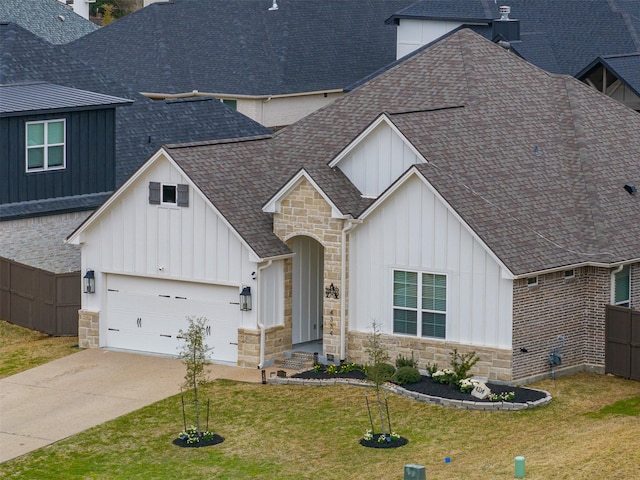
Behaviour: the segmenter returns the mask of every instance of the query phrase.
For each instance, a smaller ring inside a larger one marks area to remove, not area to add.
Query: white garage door
[[[177,355],[183,342],[178,335],[179,329],[186,330],[188,316],[204,317],[208,318],[206,342],[213,350],[210,355],[212,360],[237,363],[237,337],[240,315],[238,303],[238,289],[234,287],[219,286],[118,275],[107,275],[107,299],[106,334],[106,346],[117,348],[172,355]]]

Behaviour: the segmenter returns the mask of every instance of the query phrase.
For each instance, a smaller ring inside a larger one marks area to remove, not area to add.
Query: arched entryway
[[[323,314],[323,298],[322,294],[324,269],[324,247],[313,238],[305,236],[299,236],[292,239],[291,244],[292,251],[295,253],[292,265],[292,341],[293,345],[322,341]]]

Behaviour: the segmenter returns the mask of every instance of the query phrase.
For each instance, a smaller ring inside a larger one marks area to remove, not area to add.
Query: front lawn
[[[179,396],[172,397],[19,458],[0,465],[0,477],[28,479],[163,479],[167,478],[264,479],[402,479],[405,464],[426,465],[427,479],[514,479],[514,456],[525,455],[527,479],[573,479],[636,478],[640,461],[640,408],[640,383],[607,376],[582,374],[571,377],[543,381],[531,386],[549,391],[555,398],[549,406],[518,412],[483,412],[446,408],[389,395],[393,431],[409,439],[409,444],[395,449],[373,449],[362,447],[358,442],[369,425],[364,395],[374,396],[373,389],[350,386],[282,386],[216,381],[209,390],[213,413],[209,429],[225,438],[224,443],[204,448],[180,448],[171,443],[183,427]]]
[[[78,337],[54,337],[0,320],[0,378],[7,377],[78,351],[77,345]]]

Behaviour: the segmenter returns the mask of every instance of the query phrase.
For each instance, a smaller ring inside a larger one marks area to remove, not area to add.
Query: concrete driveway
[[[0,463],[29,452],[178,393],[185,374],[185,368],[179,359],[104,350],[85,350],[4,379],[0,379]],[[261,371],[220,365],[211,365],[211,378],[226,378],[254,382],[261,382]]]

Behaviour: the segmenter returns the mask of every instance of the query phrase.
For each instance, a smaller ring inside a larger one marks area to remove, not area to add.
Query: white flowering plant
[[[456,382],[456,376],[454,371],[450,369],[446,368],[444,369],[435,371],[431,375],[432,380],[438,383],[445,384],[452,384]]]
[[[370,441],[375,439],[378,443],[383,443],[387,441],[387,435],[383,433],[379,434],[374,434],[372,430],[368,429],[365,433],[363,437],[364,441]],[[400,435],[395,432],[388,435],[391,440],[397,440],[401,438]]]
[[[480,384],[478,380],[466,378],[459,381],[458,385],[459,387],[461,392],[466,393],[470,393],[476,386]]]
[[[503,392],[494,394],[490,394],[489,399],[494,402],[503,401],[510,402],[514,400],[516,396],[514,391],[509,391],[511,392]]]
[[[198,435],[198,432],[195,426],[191,426],[179,433],[178,438],[184,441],[188,444],[195,444],[201,441],[208,441],[213,440],[215,434],[211,432],[207,431],[203,431],[201,436]]]

